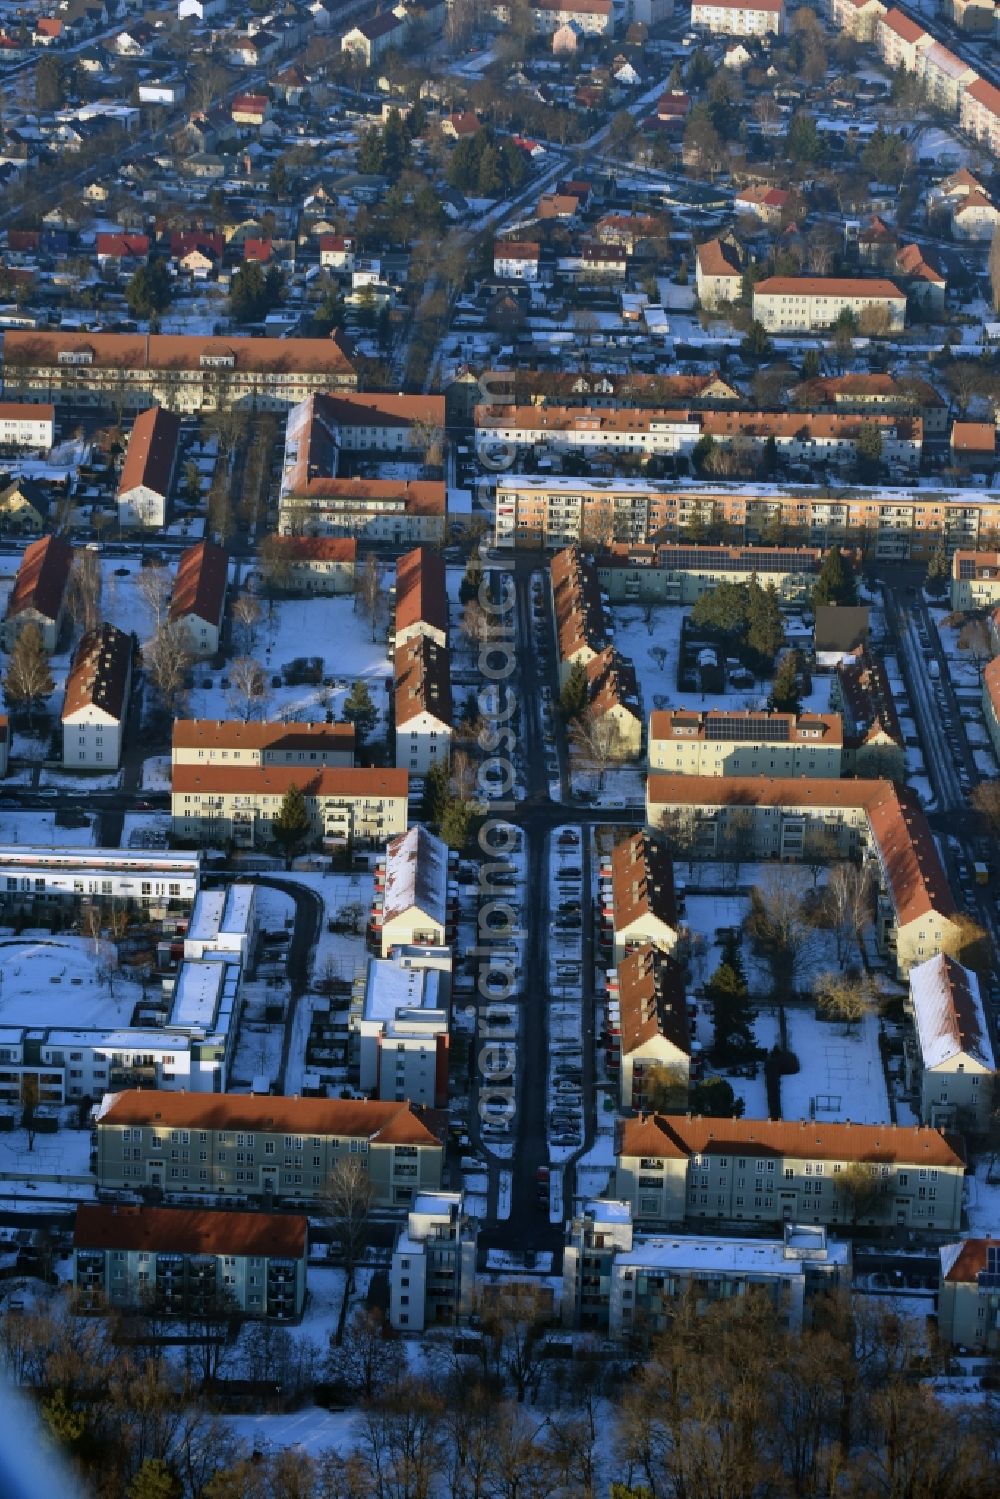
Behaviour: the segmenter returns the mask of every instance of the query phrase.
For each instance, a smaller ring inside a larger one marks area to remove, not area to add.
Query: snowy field
[[[17,810],[5,808],[0,811],[0,844],[52,847],[69,847],[92,846],[94,842],[93,820],[89,819],[83,826],[75,827],[56,826],[56,813],[33,810]]]

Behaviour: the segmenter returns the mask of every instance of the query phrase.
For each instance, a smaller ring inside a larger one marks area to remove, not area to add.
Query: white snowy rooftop
[[[390,841],[387,848],[383,912],[383,926],[415,907],[435,922],[444,924],[447,908],[448,868],[448,849],[445,843],[418,825]]]
[[[636,1239],[631,1250],[618,1252],[615,1257],[616,1265],[644,1268],[754,1273],[795,1277],[802,1273],[803,1261],[797,1254],[787,1252],[785,1241],[688,1236],[668,1237],[644,1236]],[[849,1247],[846,1243],[826,1241],[826,1262],[846,1265],[849,1261]]]
[[[911,998],[919,1046],[924,1068],[935,1068],[960,1055],[966,1055],[990,1071],[996,1071],[996,1066],[977,975],[946,954],[940,954],[912,968],[909,977]]]

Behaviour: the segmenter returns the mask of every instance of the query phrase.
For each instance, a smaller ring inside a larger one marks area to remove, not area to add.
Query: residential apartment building
[[[875,38],[877,47],[886,65],[894,71],[900,69],[916,73],[920,52],[931,45],[932,39],[922,26],[893,6],[879,18],[875,27]]]
[[[465,408],[471,417],[479,395],[482,404],[504,406],[553,405],[572,408],[615,409],[630,407],[671,409],[707,405],[727,405],[742,400],[740,391],[716,372],[696,375],[670,373],[650,374],[634,371],[624,374],[576,369],[517,369],[511,370],[487,370],[471,382],[472,399]]]
[[[1000,157],[1000,89],[985,79],[980,79],[962,89],[959,101],[959,121],[963,130],[990,150],[994,156]]]
[[[677,605],[692,605],[703,593],[711,591],[722,581],[747,584],[754,578],[775,589],[783,604],[808,604],[824,554],[821,548],[763,547],[732,547],[668,544],[629,545],[623,542],[613,542],[597,554],[596,563],[599,582],[612,603],[663,603]]]
[[[349,1066],[358,1088],[370,1097],[431,1107],[447,1108],[450,1047],[449,1022],[450,953],[445,948],[427,948],[427,962],[412,948],[388,958],[370,958],[366,972],[356,978],[353,988],[349,1026]],[[448,957],[448,968],[441,965],[442,956]]]
[[[105,901],[129,909],[144,909],[149,919],[177,910],[190,911],[200,887],[201,854],[197,852],[128,850],[93,848],[79,849],[0,845],[0,908],[7,916],[18,911],[41,918],[45,908],[70,902],[75,906],[86,902],[101,907]]]
[[[822,377],[800,383],[791,393],[793,403],[804,410],[819,413],[853,413],[863,415],[887,414],[920,417],[925,435],[943,435],[948,431],[949,411],[947,402],[929,382],[915,377],[901,378],[891,374],[852,374]]]
[[[428,480],[314,478],[295,490],[282,491],[279,503],[279,532],[287,536],[350,536],[364,542],[397,545],[441,544],[445,539],[447,524],[447,496],[444,482]]]
[[[298,468],[300,479],[320,470],[336,475],[336,455],[339,451],[421,455],[434,435],[443,442],[445,417],[443,396],[404,395],[387,392],[348,392],[338,393],[318,393],[307,398],[289,414],[286,425],[285,463]]]
[[[160,529],[166,524],[170,494],[174,480],[181,423],[179,415],[160,406],[151,406],[137,415],[133,424],[118,487],[118,517],[120,526]]]
[[[616,1142],[616,1169],[611,1183],[616,1198],[628,1204],[634,1221],[649,1224],[687,1224],[704,1221],[840,1225],[844,1228],[882,1226],[951,1233],[960,1226],[965,1162],[958,1139],[928,1126],[865,1125],[808,1121],[725,1120],[677,1115],[647,1115],[621,1121]]]
[[[434,764],[449,764],[453,719],[450,655],[449,649],[424,634],[412,636],[396,648],[394,656],[394,725],[396,766],[416,776],[424,776]]]
[[[640,832],[620,840],[614,847],[610,858],[600,865],[600,895],[602,935],[611,947],[615,966],[633,949],[651,947],[668,954],[676,948],[679,937],[679,923],[672,862],[665,845],[647,834]]]
[[[176,719],[172,731],[172,766],[214,765],[293,768],[297,766],[310,771],[322,768],[353,767],[356,735],[353,724],[246,722],[239,720],[220,720]]]
[[[394,623],[391,635],[391,645],[396,649],[417,637],[424,637],[443,648],[448,645],[448,601],[444,560],[439,552],[420,545],[397,560],[393,593]]]
[[[201,658],[213,656],[219,651],[228,585],[228,554],[225,548],[210,541],[200,541],[184,551],[180,556],[169,608],[169,620],[184,627],[189,649],[194,656]]]
[[[787,714],[753,710],[680,710],[659,710],[650,715],[648,755],[650,771],[705,776],[840,777],[842,767],[843,739],[842,723],[839,714]]]
[[[722,486],[704,482],[669,486],[648,480],[502,475],[497,479],[494,542],[498,548],[558,549],[582,541],[604,552],[614,540],[631,546],[678,544],[696,527],[699,542],[759,545],[777,530],[784,548],[795,546],[827,548],[834,544],[857,551],[859,557],[888,562],[926,561],[935,548],[977,550],[981,539],[1000,537],[1000,498],[991,490],[948,489],[841,486],[750,483]]]
[[[836,847],[838,857],[860,857],[870,862],[877,884],[875,931],[881,950],[894,957],[898,975],[905,978],[912,966],[954,945],[958,941],[957,908],[925,816],[912,792],[889,781],[833,780],[800,778],[682,776],[651,773],[647,779],[647,820],[652,828],[669,827],[690,837],[699,856],[710,859],[725,858],[727,849],[739,848],[742,857],[802,859],[808,831],[820,828]]]
[[[389,1323],[399,1333],[419,1332],[436,1325],[452,1325],[467,1319],[474,1312],[477,1234],[474,1221],[466,1216],[461,1192],[422,1192],[408,1214],[406,1227],[397,1234],[389,1275]]]
[[[305,1307],[309,1220],[302,1215],[80,1203],[74,1221],[72,1278],[81,1311],[138,1310],[168,1317],[217,1316],[229,1311],[250,1317],[287,1321],[299,1319]]]
[[[960,1350],[995,1355],[1000,1349],[1000,1238],[970,1237],[940,1248],[940,1273],[937,1304],[937,1331],[943,1341]]]
[[[2,632],[4,647],[9,653],[22,627],[30,623],[38,626],[45,651],[51,654],[56,649],[65,616],[68,586],[74,555],[72,546],[61,537],[49,534],[29,544],[22,555],[4,617]]]
[[[184,335],[51,332],[6,330],[2,365],[4,394],[62,405],[139,410],[156,403],[182,414],[233,408],[252,410],[282,410],[304,399],[311,391],[356,388],[357,376],[338,339],[286,339]]]
[[[870,41],[874,39],[878,21],[886,12],[887,8],[882,0],[832,0],[830,7],[831,17],[835,25],[859,41]]]
[[[689,1082],[692,1046],[682,966],[656,948],[648,944],[631,949],[608,974],[609,1031],[618,1039],[619,1079],[619,1102],[622,1110],[642,1110],[649,1105],[645,1089],[651,1072],[669,1075],[685,1093]]]
[[[232,841],[237,847],[270,849],[274,843],[272,824],[280,810],[284,795],[293,784],[302,792],[310,818],[306,844],[331,849],[353,843],[379,842],[406,830],[408,806],[408,772],[398,769],[257,767],[211,764],[174,766],[172,773],[171,814],[174,836],[195,842],[217,844]]]
[[[321,1196],[338,1161],[355,1158],[366,1167],[377,1208],[408,1208],[423,1191],[440,1189],[443,1153],[441,1116],[401,1103],[364,1100],[335,1100],[227,1094],[209,1095],[134,1090],[106,1095],[96,1117],[98,1187],[119,1192],[151,1185],[166,1193],[281,1202],[314,1201]]]
[[[951,609],[956,612],[966,612],[983,609],[994,609],[1000,601],[1000,552],[988,551],[984,552],[957,550],[953,553],[950,591]]]
[[[67,679],[61,716],[62,734],[62,763],[68,769],[117,770],[121,762],[131,692],[132,664],[135,639],[106,623],[82,636],[76,649]]]
[[[267,539],[266,548],[265,577],[283,593],[294,596],[351,594],[355,591],[357,572],[357,540],[353,537],[274,535]]]
[[[720,449],[734,448],[763,457],[772,441],[776,455],[786,463],[825,464],[852,466],[857,462],[859,447],[867,427],[876,426],[881,440],[881,461],[892,467],[918,471],[923,449],[923,426],[920,416],[884,414],[821,414],[790,412],[772,413],[717,411],[705,411],[700,418],[702,435],[710,437]]]
[[[1000,757],[1000,655],[996,655],[988,663],[983,674],[982,698],[984,719],[988,731],[995,755]],[[991,628],[995,627],[995,617]]]
[[[537,241],[503,240],[496,240],[494,244],[493,261],[494,276],[498,278],[534,282],[539,279],[541,247]]]
[[[840,711],[843,728],[842,773],[868,779],[906,780],[906,746],[887,672],[883,661],[862,645],[836,667],[830,704]]]
[[[377,863],[375,874],[375,895],[369,929],[371,940],[383,957],[401,947],[443,947],[448,943],[454,921],[454,906],[450,882],[454,859],[445,843],[419,824],[387,842],[385,854]]]
[[[772,276],[756,283],[753,290],[753,317],[769,332],[804,332],[829,328],[843,312],[851,312],[858,320],[862,332],[901,332],[905,325],[906,296],[891,280],[872,278],[843,278],[812,276]]]
[[[616,409],[499,406],[477,405],[474,412],[476,449],[487,461],[506,446],[522,452],[544,448],[557,452],[575,452],[587,457],[602,454],[642,455],[691,454],[702,433],[698,416],[687,412],[625,407]]]
[[[958,112],[959,100],[964,90],[979,80],[979,75],[974,68],[939,42],[932,40],[929,46],[919,49],[916,58],[916,73],[923,83],[928,101],[934,106],[952,114]]]
[[[700,305],[707,310],[717,310],[727,304],[737,303],[742,291],[743,272],[740,257],[734,244],[717,238],[697,246],[695,263],[696,267],[696,287]]]
[[[750,36],[782,35],[785,29],[785,11],[784,0],[691,0],[691,26],[705,28],[714,34]]]
[[[530,0],[530,8],[533,19],[535,33],[543,35],[553,35],[562,25],[571,24],[584,36],[610,37],[615,29],[615,14],[612,0]]]
[[[607,638],[607,623],[596,572],[591,560],[573,546],[555,554],[550,565],[550,581],[558,657],[559,687],[564,685],[575,665],[586,666],[604,650]]]
[[[851,1246],[828,1239],[825,1227],[786,1223],[781,1240],[635,1234],[629,1203],[602,1199],[583,1203],[580,1213],[567,1223],[563,1259],[562,1321],[566,1327],[597,1329],[616,1339],[648,1339],[670,1331],[679,1301],[691,1295],[701,1304],[755,1293],[769,1296],[777,1324],[795,1334],[810,1323],[812,1298],[851,1283]]]
[[[0,401],[0,450],[13,449],[25,449],[48,452],[55,442],[55,410],[54,405]]]
[[[586,663],[587,691],[587,708],[597,739],[596,744],[600,758],[612,761],[637,760],[642,750],[644,719],[639,681],[632,660],[620,655],[613,646],[607,645]]]
[[[912,968],[909,977],[909,1001],[915,1028],[905,1050],[907,1086],[919,1100],[920,1117],[927,1123],[983,1135],[987,1130],[995,1103],[996,1063],[979,980],[976,974],[944,953]]]

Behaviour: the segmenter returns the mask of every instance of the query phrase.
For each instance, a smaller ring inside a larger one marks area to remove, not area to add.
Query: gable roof
[[[79,1204],[74,1222],[74,1249],[79,1250],[117,1249],[200,1255],[228,1255],[300,1258],[306,1253],[308,1220],[302,1214],[215,1211],[210,1209],[168,1208],[122,1204]]]
[[[179,416],[159,406],[152,406],[135,417],[118,488],[119,498],[137,488],[143,486],[162,496],[167,496],[174,468],[181,425]]]
[[[941,1246],[940,1253],[942,1278],[951,1283],[975,1283],[979,1275],[988,1270],[988,1249],[1000,1249],[1000,1238],[994,1237],[966,1238],[958,1243]]]
[[[977,975],[946,954],[938,955],[910,969],[909,982],[918,1042],[924,1067],[932,1068],[965,1054],[991,1072],[996,1070],[994,1056]]]
[[[228,555],[225,549],[210,541],[202,541],[182,552],[171,598],[169,616],[173,621],[193,615],[213,625],[220,624],[224,603],[228,578]]]
[[[415,908],[442,926],[446,921],[449,854],[448,845],[419,825],[390,840],[386,848],[383,905],[383,925]]]
[[[448,626],[448,605],[445,564],[440,554],[426,547],[420,546],[401,556],[396,564],[395,593],[395,626],[397,634],[415,623],[423,623],[446,634]]]
[[[248,722],[237,720],[178,719],[173,722],[172,749],[203,749],[210,753],[223,750],[244,749],[262,752],[310,751],[343,753],[353,749],[356,735],[354,724],[348,723],[306,723]]]
[[[670,929],[676,931],[678,921],[674,888],[673,864],[666,847],[642,831],[615,843],[611,858],[612,895],[615,933],[625,931],[635,922],[649,916],[658,920]]]
[[[618,963],[617,970],[622,1052],[626,1055],[659,1036],[688,1056],[692,1052],[682,969],[678,963],[652,946],[646,945],[634,950]]]
[[[420,633],[410,637],[396,649],[394,657],[394,695],[395,721],[397,730],[425,712],[446,726],[452,726],[453,711],[450,674],[450,654],[448,648],[427,635]]]
[[[132,658],[132,637],[107,622],[96,630],[84,634],[78,645],[67,680],[61,717],[64,722],[83,708],[93,705],[119,722],[123,720],[127,706],[126,697]]]
[[[4,618],[10,620],[29,609],[35,611],[48,620],[57,621],[63,603],[74,555],[72,546],[61,537],[48,535],[30,544],[24,551]]]

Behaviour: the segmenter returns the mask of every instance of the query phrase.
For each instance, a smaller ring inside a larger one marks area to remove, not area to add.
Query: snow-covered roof
[[[912,968],[909,976],[910,992],[922,1060],[925,1068],[937,1067],[957,1056],[966,1055],[991,1071],[996,1068],[977,976],[945,953]]]
[[[171,1026],[183,1030],[209,1031],[215,1025],[225,976],[226,965],[218,960],[186,960],[182,965],[177,976],[170,1019]]]
[[[445,843],[418,825],[389,842],[387,849],[383,910],[383,926],[415,907],[435,922],[443,924],[446,918],[448,875],[448,849]]]
[[[762,1273],[795,1277],[803,1273],[803,1260],[797,1255],[787,1253],[784,1241],[689,1236],[643,1237],[636,1240],[631,1250],[617,1252],[616,1265],[729,1272]],[[850,1256],[848,1244],[827,1240],[827,1260],[846,1265]]]
[[[440,1010],[440,973],[437,969],[403,966],[394,959],[371,959],[369,963],[364,1003],[364,1020],[392,1022],[401,1011]]]

